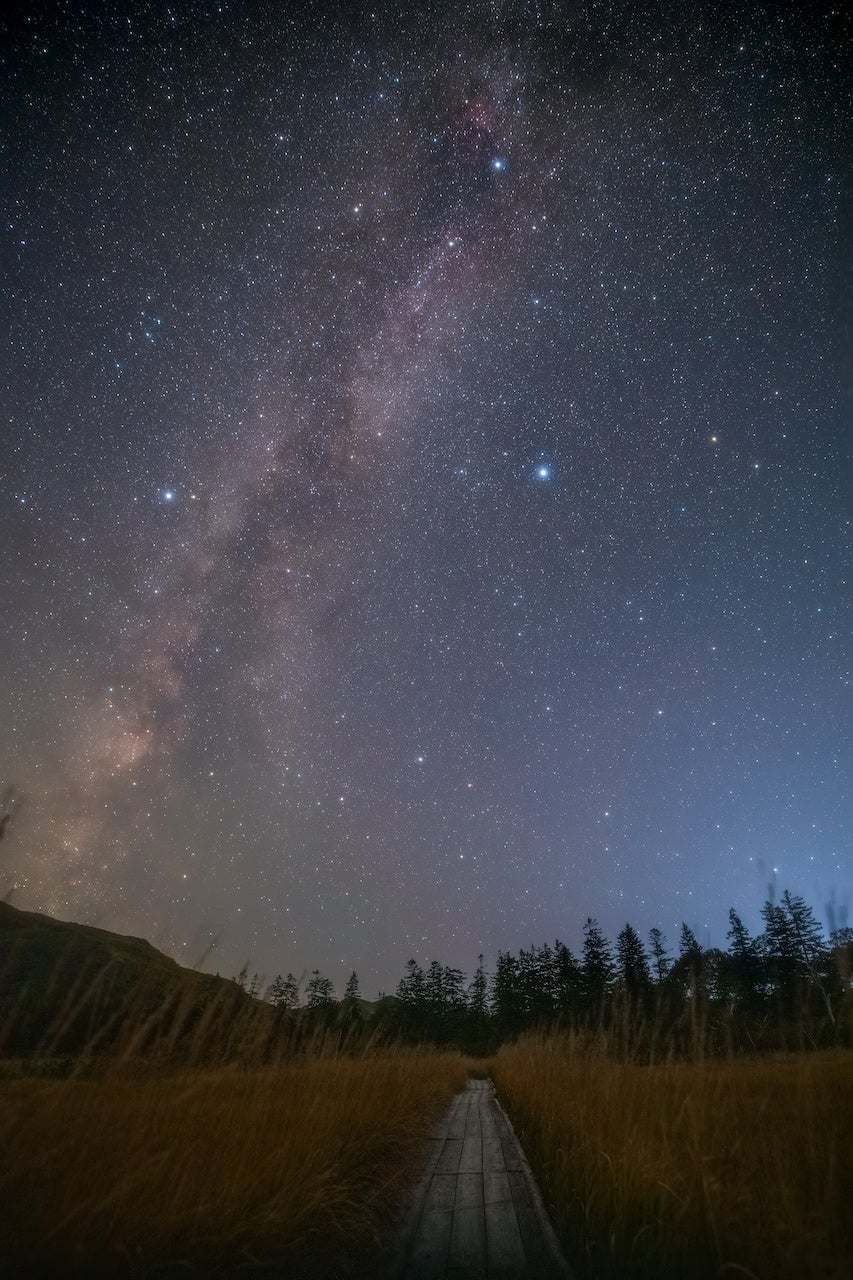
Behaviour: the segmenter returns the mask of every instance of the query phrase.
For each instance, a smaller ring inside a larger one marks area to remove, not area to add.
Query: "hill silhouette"
[[[250,1041],[255,1051],[260,1043],[275,1041],[279,1029],[273,1008],[244,991],[238,982],[182,966],[142,939],[70,922],[0,903],[0,1056],[57,1058],[66,1055],[174,1056],[211,1061],[238,1056]]]

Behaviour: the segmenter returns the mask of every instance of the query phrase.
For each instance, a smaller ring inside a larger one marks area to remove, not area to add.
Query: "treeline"
[[[264,995],[288,1022],[337,1026],[351,1036],[364,1032],[406,1042],[452,1045],[483,1053],[527,1030],[560,1028],[592,1036],[604,1035],[616,1052],[644,1059],[663,1055],[769,1051],[853,1045],[853,928],[839,928],[826,937],[811,907],[800,897],[785,891],[778,903],[767,901],[762,909],[763,931],[753,938],[734,909],[730,910],[726,949],[703,949],[691,928],[684,923],[674,948],[657,927],[646,940],[628,923],[611,943],[593,918],[587,919],[579,956],[560,941],[499,954],[493,973],[487,973],[482,955],[470,981],[462,971],[433,962],[426,968],[410,960],[393,996],[383,996],[372,1006],[361,1000],[357,975],[352,974],[342,1001],[335,1001],[331,982],[315,970],[303,994],[293,975],[276,979]]]

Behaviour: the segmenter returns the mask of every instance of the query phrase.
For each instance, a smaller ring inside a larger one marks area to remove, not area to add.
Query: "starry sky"
[[[840,6],[502,2],[349,5],[69,0],[19,6],[0,31],[3,91],[3,446],[0,458],[0,779],[22,797],[0,849],[0,890],[16,904],[143,935],[189,964],[215,939],[211,969],[324,970],[339,984],[356,967],[367,995],[394,985],[410,955],[473,969],[477,956],[559,937],[576,948],[588,914],[609,932],[660,925],[673,942],[684,919],[706,944],[724,945],[730,904],[754,927],[769,884],[793,889],[841,924],[851,900],[849,510],[850,205],[851,69]]]

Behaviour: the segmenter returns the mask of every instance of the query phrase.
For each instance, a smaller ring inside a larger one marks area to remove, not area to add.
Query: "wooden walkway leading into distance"
[[[510,1123],[496,1098],[490,1081],[470,1080],[466,1091],[456,1096],[441,1126],[432,1135],[426,1174],[417,1192],[390,1274],[404,1280],[571,1280],[571,1272],[562,1255],[529,1168]]]

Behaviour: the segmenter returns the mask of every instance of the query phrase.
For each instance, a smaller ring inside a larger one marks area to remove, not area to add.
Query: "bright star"
[[[549,478],[551,473],[550,468],[545,464],[537,466],[536,470],[536,474],[539,479],[544,480]]]
[[[176,494],[174,490],[170,489],[163,490],[163,500],[167,502],[171,502],[175,500]]]
[[[492,161],[492,166],[493,170],[498,171],[502,171],[505,167],[505,160],[500,157],[495,157]]]

